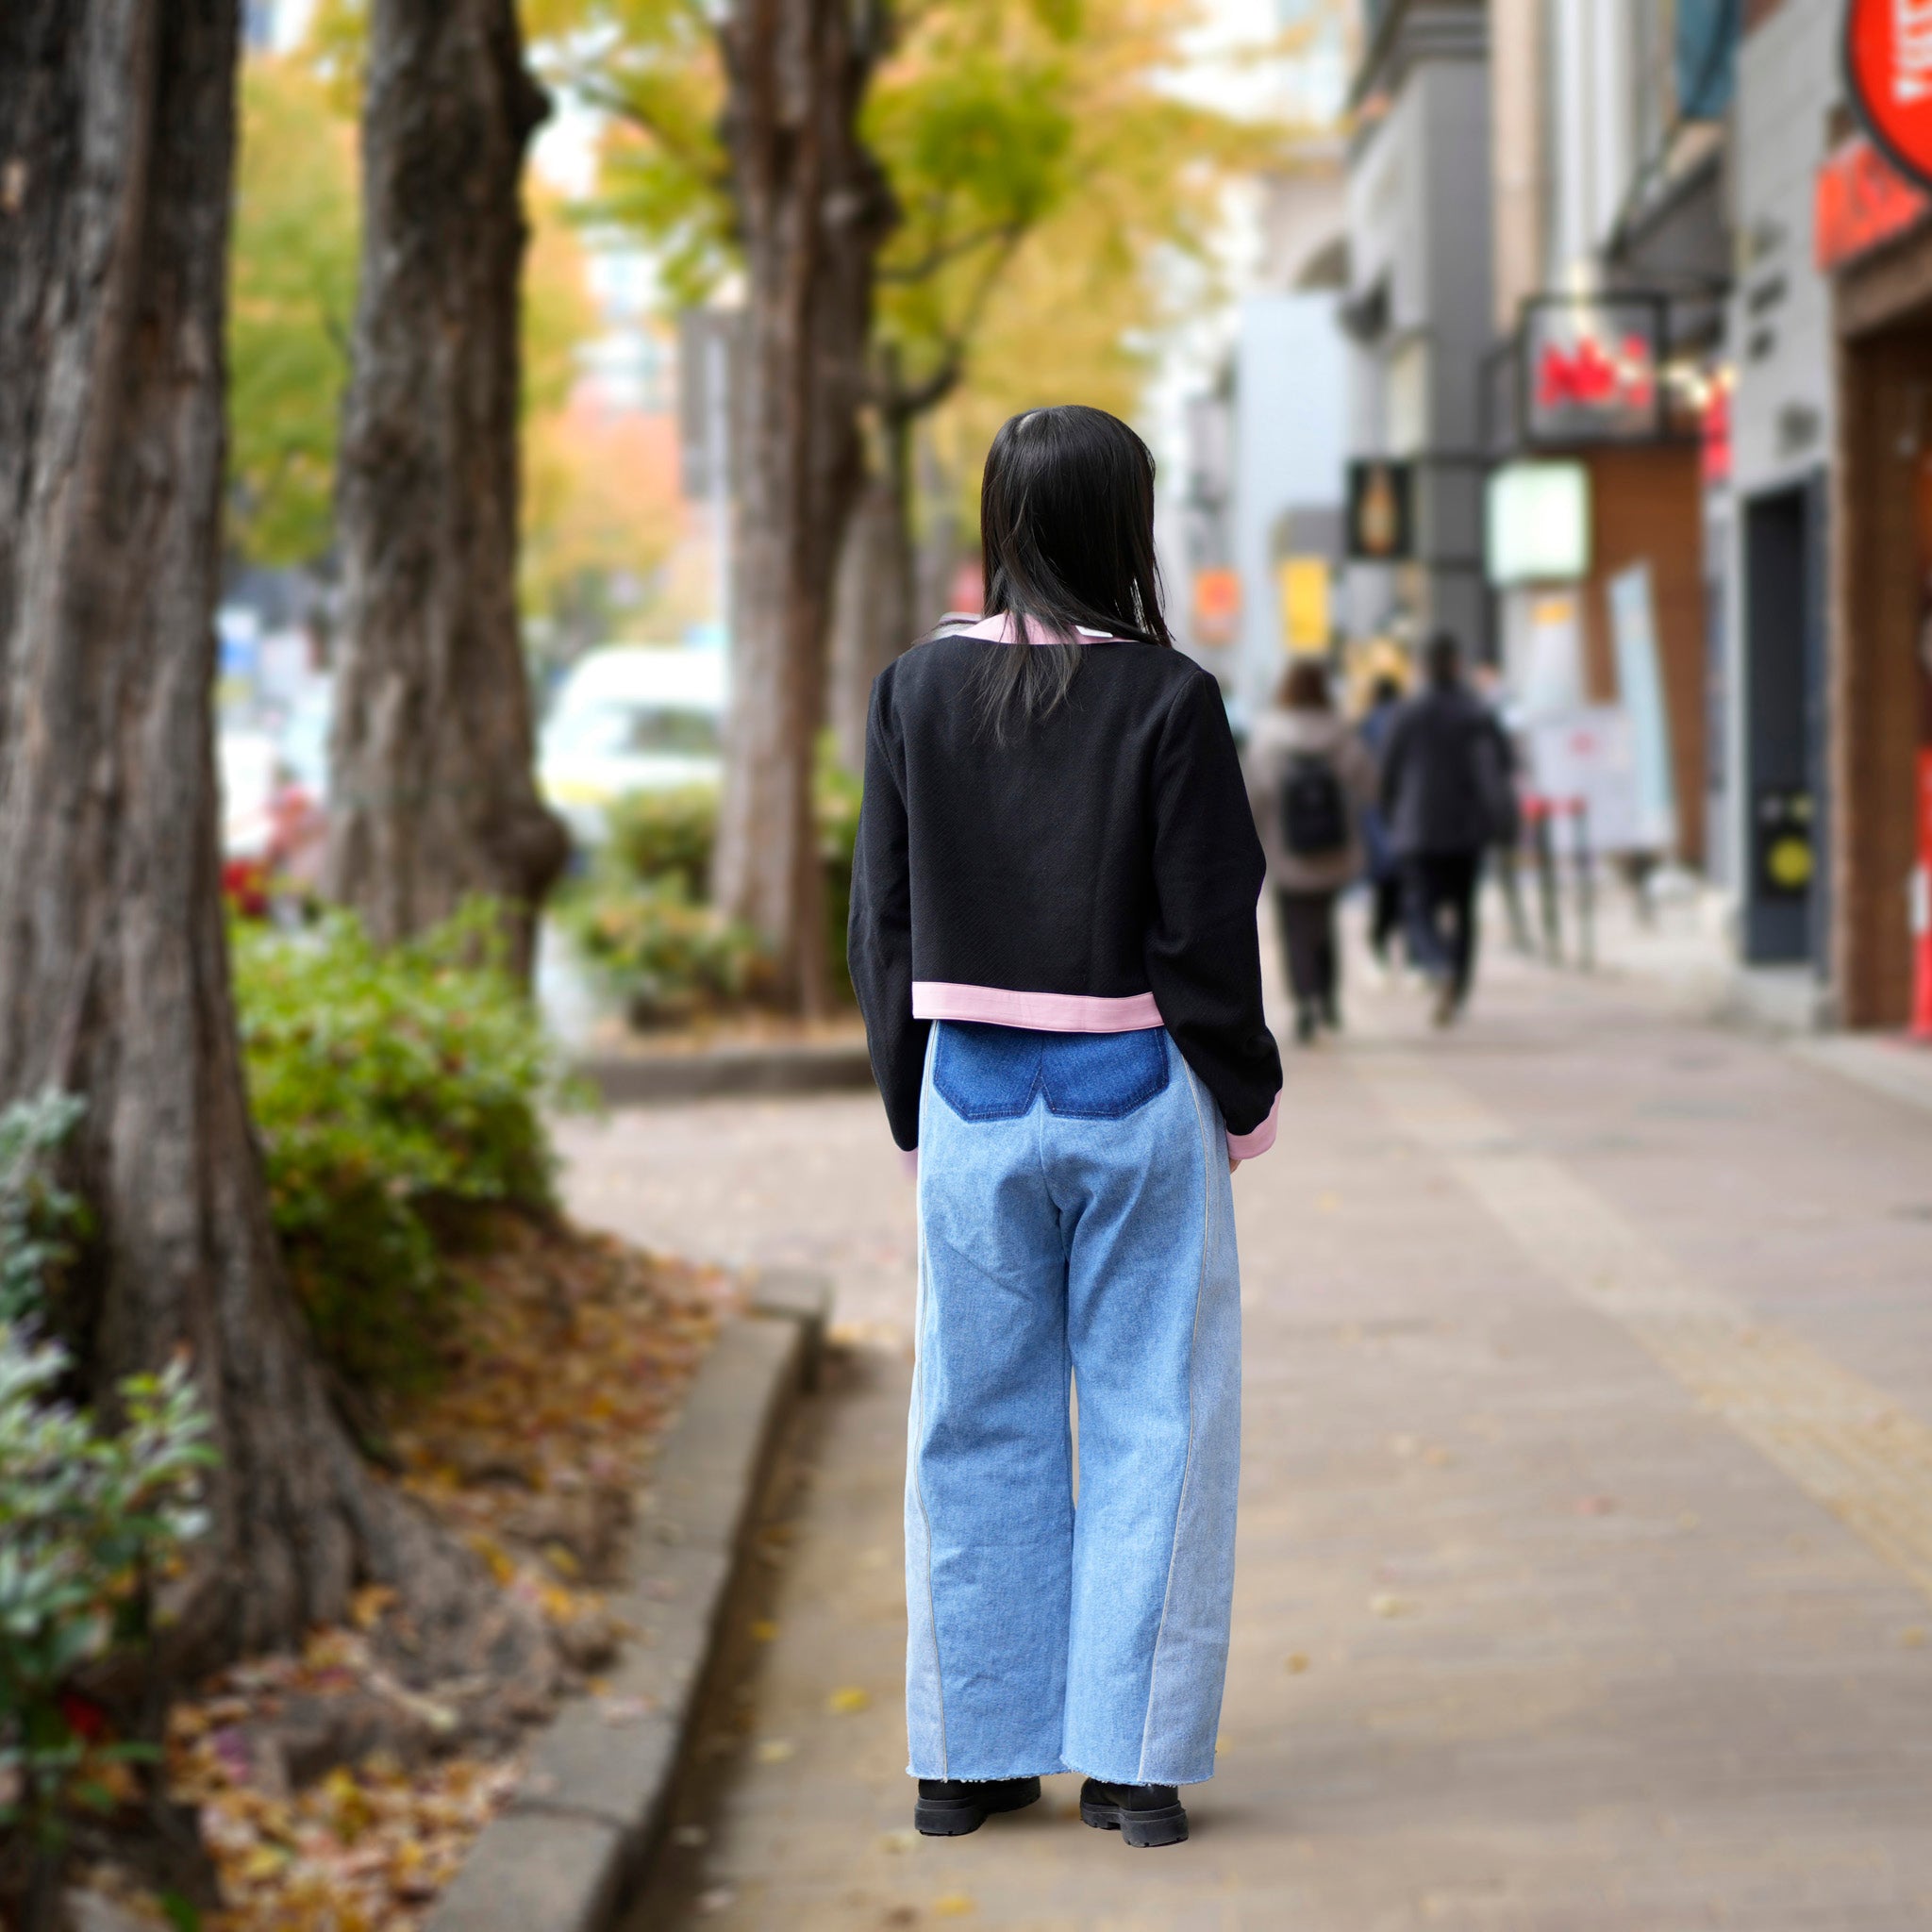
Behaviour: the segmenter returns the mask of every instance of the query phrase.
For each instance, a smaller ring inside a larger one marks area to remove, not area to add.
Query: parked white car
[[[627,792],[718,783],[722,777],[723,734],[728,693],[726,658],[722,651],[644,646],[609,646],[585,655],[568,674],[541,733],[538,777],[547,802],[564,818],[579,843],[591,847],[603,841],[609,807]]]

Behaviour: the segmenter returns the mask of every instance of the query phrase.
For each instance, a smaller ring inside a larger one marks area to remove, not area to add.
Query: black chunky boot
[[[1017,1810],[1037,1802],[1041,1792],[1039,1776],[986,1781],[919,1780],[914,1823],[919,1834],[932,1836],[958,1836],[976,1831],[990,1814]]]
[[[1186,1809],[1178,1801],[1176,1786],[1108,1784],[1089,1777],[1082,1786],[1080,1810],[1083,1823],[1096,1828],[1120,1831],[1126,1846],[1148,1849],[1185,1841],[1190,1835]]]

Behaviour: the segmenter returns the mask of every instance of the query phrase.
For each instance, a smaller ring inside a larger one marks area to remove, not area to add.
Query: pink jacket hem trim
[[[1024,1029],[1062,1032],[1113,1033],[1159,1027],[1163,1023],[1151,991],[1120,998],[1016,991],[952,982],[914,981],[912,987],[912,1009],[915,1019],[991,1024]]]
[[[1279,1098],[1278,1092],[1267,1116],[1257,1127],[1242,1135],[1227,1134],[1227,1146],[1231,1158],[1243,1160],[1253,1158],[1268,1151],[1274,1144],[1277,1135]]]

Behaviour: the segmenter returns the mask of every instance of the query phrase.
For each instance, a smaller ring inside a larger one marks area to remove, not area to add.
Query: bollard
[[[1592,970],[1594,965],[1594,888],[1593,857],[1590,843],[1588,800],[1580,797],[1572,801],[1570,808],[1575,824],[1573,861],[1575,870],[1576,887],[1579,966],[1584,970]]]

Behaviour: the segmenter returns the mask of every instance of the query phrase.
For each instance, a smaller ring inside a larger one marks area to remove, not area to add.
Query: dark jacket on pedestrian
[[[1371,881],[1380,882],[1397,873],[1397,862],[1380,806],[1379,774],[1387,741],[1402,708],[1399,693],[1374,703],[1360,722],[1357,732],[1378,775],[1368,805],[1362,809],[1360,828],[1366,854],[1366,870]]]
[[[984,729],[972,698],[985,654],[1025,650],[1009,618],[994,617],[963,632],[931,639],[899,658],[874,681],[869,720],[864,797],[854,860],[848,957],[876,1076],[899,1147],[915,1147],[926,1039],[936,1019],[1067,1032],[1114,1032],[1163,1026],[1221,1108],[1233,1156],[1249,1158],[1272,1143],[1282,1068],[1263,1014],[1256,908],[1265,872],[1224,705],[1214,678],[1179,652],[1131,640],[1082,635],[1085,661],[1064,700],[1012,742]]]
[[[1491,709],[1459,681],[1432,684],[1402,706],[1390,731],[1381,758],[1381,807],[1391,843],[1399,858],[1480,852],[1507,831],[1510,814],[1512,758],[1507,739]]]

